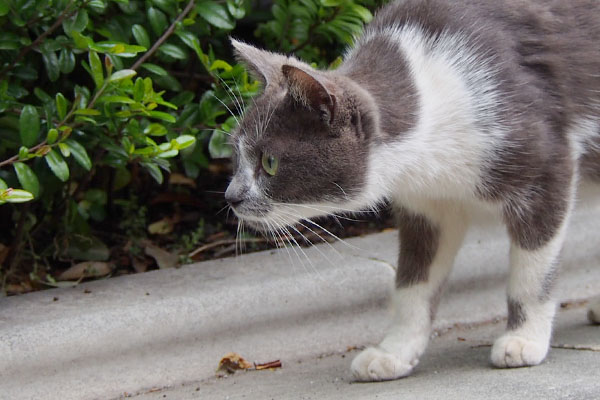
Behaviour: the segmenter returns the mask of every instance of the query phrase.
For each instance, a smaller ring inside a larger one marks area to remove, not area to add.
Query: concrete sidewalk
[[[327,355],[301,362],[289,361],[278,370],[244,371],[231,375],[154,391],[132,397],[136,400],[245,399],[296,399],[300,400],[339,399],[349,400],[376,399],[416,399],[473,400],[488,399],[523,400],[542,399],[546,400],[585,399],[593,400],[600,398],[600,327],[586,324],[585,307],[561,311],[558,315],[552,349],[546,361],[537,367],[502,370],[491,367],[489,360],[490,345],[504,328],[504,321],[487,323],[474,327],[456,327],[433,339],[420,364],[411,376],[394,382],[362,383],[354,382],[348,367],[351,359],[357,354],[357,350]],[[575,346],[580,349],[566,348]]]
[[[213,378],[217,362],[228,352],[235,351],[254,361],[262,362],[280,359],[288,366],[299,360],[313,360],[320,355],[344,351],[349,347],[378,342],[385,330],[389,315],[385,305],[392,291],[397,247],[396,232],[386,232],[332,245],[321,245],[305,250],[306,256],[296,251],[280,250],[191,265],[175,270],[163,270],[83,284],[75,288],[50,290],[21,296],[0,299],[0,399],[97,399],[117,398],[126,393],[142,393],[152,388],[176,387],[186,382],[198,382]],[[436,329],[444,330],[460,323],[472,324],[504,318],[505,312],[505,284],[508,261],[508,241],[501,229],[473,229],[461,252],[439,311]],[[600,207],[579,211],[573,219],[563,254],[563,263],[556,294],[561,300],[583,300],[600,293],[600,253],[598,231]],[[340,380],[347,376],[349,357],[339,364]],[[381,387],[364,385],[369,391]]]

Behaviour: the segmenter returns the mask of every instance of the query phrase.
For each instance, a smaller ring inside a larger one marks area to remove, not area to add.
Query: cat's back
[[[548,109],[552,109],[563,118],[555,123],[566,127],[579,117],[591,117],[600,120],[600,1],[596,0],[397,0],[381,9],[366,30],[366,37],[409,28],[417,28],[421,34],[431,39],[428,43],[432,46],[448,42],[437,38],[444,37],[463,37],[473,56],[484,61],[499,73],[497,77],[507,97],[512,97],[517,103],[528,104],[532,97],[538,98],[540,94]],[[539,93],[524,93],[523,87],[535,88]]]

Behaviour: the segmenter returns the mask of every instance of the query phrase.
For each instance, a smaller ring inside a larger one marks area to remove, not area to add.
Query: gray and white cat
[[[491,360],[496,367],[516,367],[540,364],[548,351],[556,302],[551,295],[556,266],[580,178],[600,182],[600,0],[400,0],[383,8],[345,56],[340,68],[330,71],[316,70],[295,58],[268,52],[234,40],[237,55],[264,84],[264,92],[246,113],[232,139],[235,149],[235,173],[225,196],[239,218],[257,227],[274,229],[320,215],[366,209],[388,200],[398,214],[400,249],[396,284],[394,325],[381,343],[358,354],[351,366],[357,380],[372,381],[396,379],[410,374],[426,348],[439,296],[471,218],[482,213],[502,218],[511,240],[507,331],[492,345]],[[600,305],[594,305],[589,314],[591,321],[600,322]]]

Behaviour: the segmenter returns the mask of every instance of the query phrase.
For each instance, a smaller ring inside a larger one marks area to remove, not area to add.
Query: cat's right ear
[[[266,87],[274,78],[279,73],[279,69],[282,63],[281,59],[282,56],[268,51],[262,50],[250,45],[231,38],[230,39],[234,49],[234,54],[237,60],[246,65],[251,75],[262,83]]]

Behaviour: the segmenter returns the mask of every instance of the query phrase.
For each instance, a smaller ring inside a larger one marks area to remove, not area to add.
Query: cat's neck
[[[373,197],[389,197],[391,189],[401,186],[404,191],[436,195],[440,194],[460,197],[473,192],[479,178],[480,156],[494,146],[494,137],[501,137],[498,94],[493,75],[482,56],[461,36],[438,37],[434,42],[415,26],[368,32],[348,55],[340,71],[366,90],[374,100],[380,123],[380,135],[383,139],[370,164],[372,180]]]

